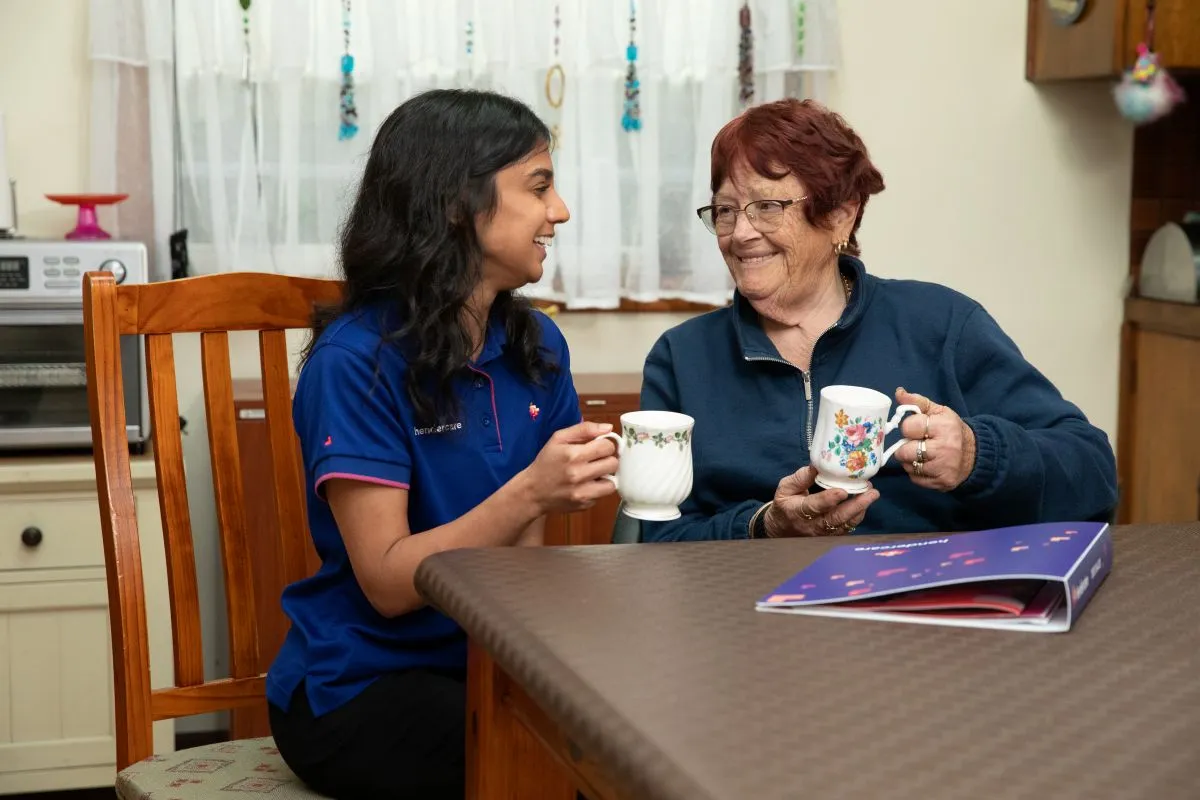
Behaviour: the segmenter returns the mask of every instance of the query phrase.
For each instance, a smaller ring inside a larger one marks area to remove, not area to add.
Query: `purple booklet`
[[[1036,524],[872,545],[846,545],[830,550],[756,603],[757,611],[851,617],[888,621],[1061,633],[1070,629],[1112,567],[1111,535],[1107,524],[1077,522]]]

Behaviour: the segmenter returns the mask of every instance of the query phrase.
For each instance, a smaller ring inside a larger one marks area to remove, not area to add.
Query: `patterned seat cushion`
[[[116,784],[117,796],[123,800],[194,800],[226,796],[233,800],[247,800],[260,797],[272,800],[297,800],[323,797],[305,786],[284,763],[270,737],[209,744],[164,755],[155,755],[130,766],[118,774]]]

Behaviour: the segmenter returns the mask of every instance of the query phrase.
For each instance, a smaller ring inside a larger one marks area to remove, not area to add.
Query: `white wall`
[[[1119,323],[1128,249],[1131,131],[1115,113],[1106,85],[1096,84],[1037,89],[1023,80],[1026,3],[1013,0],[904,0],[841,0],[844,66],[835,83],[833,104],[864,137],[889,187],[868,206],[862,237],[868,269],[880,274],[940,281],[966,292],[985,304],[1036,364],[1110,436],[1115,438]],[[10,170],[19,183],[20,223],[25,235],[59,237],[73,225],[73,213],[39,198],[44,192],[88,190],[87,127],[90,81],[86,54],[87,0],[0,0],[0,104],[8,118]],[[640,371],[643,356],[660,332],[686,315],[560,314],[578,372]],[[218,587],[215,528],[206,453],[198,348],[193,340],[178,345],[181,409],[192,425],[185,445],[202,586]],[[234,339],[234,374],[250,377],[258,373],[253,338]],[[210,669],[219,672],[224,664],[223,631],[210,621],[205,630]],[[213,588],[203,600],[208,618],[223,612],[220,590]]]
[[[74,227],[76,208],[59,206],[43,197],[47,193],[73,193],[87,191],[89,145],[87,136],[90,102],[87,0],[38,0],[34,2],[0,0],[0,108],[6,119],[9,176],[17,182],[17,208],[21,230],[25,235],[61,237]]]
[[[844,54],[835,104],[862,136],[889,187],[867,207],[861,239],[868,268],[878,274],[938,281],[967,293],[986,306],[1032,361],[1116,441],[1119,335],[1124,281],[1128,268],[1133,129],[1118,116],[1107,84],[1097,83],[1049,88],[1032,86],[1023,80],[1026,3],[1009,0],[909,0],[887,3],[870,0],[840,0]]]

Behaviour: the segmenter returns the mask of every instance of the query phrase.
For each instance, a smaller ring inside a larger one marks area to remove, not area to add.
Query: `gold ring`
[[[838,531],[842,529],[842,525],[834,525],[830,523],[828,519],[825,519],[823,524],[827,532],[833,533]]]
[[[926,449],[926,444],[925,440],[919,440],[917,444],[916,458],[914,463],[921,464],[925,463]]]
[[[556,63],[547,72],[545,82],[545,94],[548,102],[551,107],[556,109],[562,106],[565,93],[565,74],[561,65]],[[558,87],[557,100],[552,91],[552,81],[556,72],[558,77]]]
[[[922,440],[928,439],[929,435],[929,431],[930,419],[929,415],[925,415],[924,433],[923,434]]]
[[[919,461],[914,460],[912,463],[914,471],[916,477],[923,477],[924,475],[923,463]]]
[[[846,534],[853,533],[857,526],[853,524],[847,523],[842,526]]]
[[[806,503],[807,503],[808,496],[807,495],[801,499],[800,505],[800,509],[802,516],[806,521],[811,521],[817,517],[808,511]]]

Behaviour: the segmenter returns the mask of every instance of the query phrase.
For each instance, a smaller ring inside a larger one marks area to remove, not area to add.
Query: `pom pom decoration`
[[[1137,46],[1137,58],[1132,69],[1125,72],[1120,83],[1114,87],[1114,98],[1121,115],[1138,125],[1153,122],[1167,115],[1175,106],[1184,101],[1185,95],[1179,85],[1159,63],[1158,56],[1153,50],[1154,34],[1155,0],[1147,0],[1146,40]]]
[[[1126,71],[1121,82],[1113,89],[1117,107],[1122,115],[1138,125],[1149,123],[1162,118],[1185,99],[1184,92],[1166,70],[1159,66],[1157,55],[1144,43],[1138,45],[1138,57],[1133,69]]]

